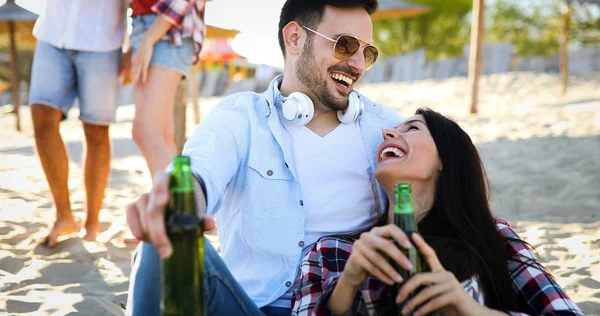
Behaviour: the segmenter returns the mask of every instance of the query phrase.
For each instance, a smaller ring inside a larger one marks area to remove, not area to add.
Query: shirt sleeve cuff
[[[207,196],[206,188],[205,183],[201,176],[194,174],[194,175],[198,182],[202,190],[205,197]]]

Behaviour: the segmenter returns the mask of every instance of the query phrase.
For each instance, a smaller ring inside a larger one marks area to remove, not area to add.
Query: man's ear
[[[304,43],[306,37],[303,34],[303,29],[298,23],[294,22],[290,22],[283,28],[282,33],[287,55],[288,54],[293,55],[299,55],[302,50]]]

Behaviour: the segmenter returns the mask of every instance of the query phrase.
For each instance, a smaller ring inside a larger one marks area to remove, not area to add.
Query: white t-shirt
[[[359,124],[356,122],[352,124],[341,124],[323,138],[319,136],[305,126],[300,126],[289,123],[284,125],[292,136],[292,151],[296,175],[301,185],[303,202],[306,212],[305,233],[304,242],[306,247],[314,243],[321,237],[326,235],[352,233],[372,226],[379,216],[368,170],[370,166]],[[270,305],[289,308],[293,292],[289,291]]]
[[[371,226],[376,220],[378,215],[375,209],[375,200],[368,171],[370,165],[358,123],[351,124],[341,124],[324,137],[320,137],[305,126],[286,124],[286,129],[292,134],[292,150],[296,174],[301,184],[303,202],[306,212],[305,233],[304,242],[306,246],[314,243],[319,238],[326,235],[354,232]]]
[[[59,48],[95,52],[108,52],[122,47],[126,23],[126,12],[128,5],[128,0],[47,0],[45,11],[36,22],[33,33],[36,38]]]

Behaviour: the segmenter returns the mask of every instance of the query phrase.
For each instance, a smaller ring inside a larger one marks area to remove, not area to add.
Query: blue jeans
[[[274,316],[285,315],[290,315],[290,309],[282,308],[266,307],[259,309],[231,274],[222,259],[206,238],[204,238],[205,246],[205,261],[203,282],[205,295],[206,315],[270,315]],[[127,315],[160,315],[160,306],[162,291],[162,263],[157,251],[152,244],[144,242],[138,246],[133,256],[133,262],[130,280],[127,310]]]

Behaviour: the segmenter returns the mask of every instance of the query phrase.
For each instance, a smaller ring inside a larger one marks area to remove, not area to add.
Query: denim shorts
[[[194,46],[192,38],[182,38],[182,45],[177,46],[166,40],[160,40],[155,44],[151,61],[151,65],[159,66],[168,69],[176,71],[186,77],[193,62],[194,52]],[[132,19],[132,29],[131,42],[132,52],[134,56],[141,43],[142,38],[148,29],[158,16],[154,14],[135,15]]]
[[[46,42],[39,40],[36,46],[32,68],[29,104],[43,104],[61,111],[65,119],[76,98],[79,100],[80,120],[86,123],[97,125],[108,125],[115,121],[120,85],[118,78],[121,49],[108,52],[90,52],[58,48]]]

